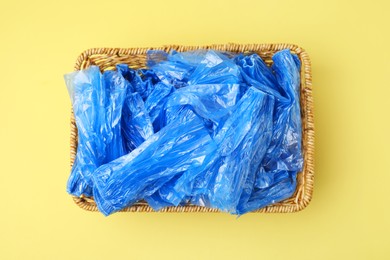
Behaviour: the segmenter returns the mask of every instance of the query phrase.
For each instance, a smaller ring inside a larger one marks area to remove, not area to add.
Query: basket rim
[[[301,80],[300,93],[302,128],[302,144],[304,155],[304,166],[302,171],[297,175],[298,181],[296,191],[292,197],[277,203],[273,204],[251,212],[272,213],[280,213],[297,212],[306,208],[312,199],[314,184],[314,141],[315,136],[314,125],[314,118],[312,88],[311,63],[308,55],[306,51],[297,45],[284,43],[256,44],[244,44],[228,43],[226,44],[217,44],[193,46],[181,45],[164,45],[160,47],[124,48],[91,48],[84,51],[79,55],[75,63],[74,69],[79,70],[89,66],[91,57],[99,55],[103,55],[112,62],[113,57],[120,58],[128,56],[144,56],[148,50],[162,50],[166,51],[175,50],[179,52],[184,51],[203,49],[211,49],[223,51],[242,52],[272,53],[284,49],[289,49],[297,55],[301,61]],[[71,107],[70,134],[70,167],[72,168],[77,149],[77,129],[72,109]],[[186,206],[167,207],[160,210],[157,212],[221,212],[217,209],[191,205],[184,205]],[[72,196],[75,203],[81,208],[88,211],[98,211],[97,207],[93,199],[88,197],[82,196],[78,197]],[[139,202],[120,211],[122,212],[156,212],[145,202]]]

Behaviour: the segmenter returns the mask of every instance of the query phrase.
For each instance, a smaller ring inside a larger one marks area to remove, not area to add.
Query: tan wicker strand
[[[212,49],[223,51],[249,53],[258,53],[268,64],[272,63],[272,55],[277,51],[284,49],[289,49],[299,57],[302,63],[301,76],[301,93],[302,141],[304,156],[304,164],[303,171],[297,175],[297,188],[293,196],[281,202],[270,205],[253,212],[266,213],[281,213],[296,212],[305,208],[309,203],[312,197],[314,181],[314,143],[315,139],[313,102],[312,89],[311,66],[310,60],[308,55],[303,49],[296,45],[290,44],[239,44],[229,43],[227,44],[218,44],[199,46],[168,45],[155,48],[95,48],[86,50],[77,59],[75,65],[75,70],[85,69],[90,66],[95,65],[99,66],[102,71],[114,68],[116,64],[125,63],[134,68],[144,68],[146,65],[146,53],[149,49],[171,51],[169,50],[185,51],[201,49]],[[78,138],[76,124],[72,110],[71,115],[70,126],[71,130],[70,139],[70,166],[72,167],[76,154]],[[158,212],[220,212],[216,209],[192,205],[184,205],[186,206],[168,207],[161,210]],[[76,204],[80,207],[89,211],[96,211],[98,210],[93,198],[82,197],[73,197]],[[144,202],[139,202],[122,210],[122,212],[154,212],[153,209]]]

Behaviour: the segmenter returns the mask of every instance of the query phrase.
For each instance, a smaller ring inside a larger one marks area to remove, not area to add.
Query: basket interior
[[[256,53],[265,61],[268,66],[272,65],[272,57],[274,53],[280,50],[289,48],[292,53],[296,53],[302,62],[301,73],[300,100],[302,124],[302,142],[304,161],[304,166],[302,171],[297,176],[297,188],[293,196],[285,200],[260,209],[254,212],[295,212],[301,210],[307,206],[311,199],[313,190],[314,176],[314,123],[310,61],[306,52],[298,46],[289,44],[269,44],[249,45],[227,44],[225,45],[191,46],[182,46],[170,45],[159,48],[130,48],[126,49],[110,48],[91,49],[82,53],[76,61],[75,70],[85,69],[93,65],[99,66],[101,71],[110,70],[114,70],[117,64],[126,64],[133,69],[146,68],[146,52],[151,49],[168,51],[172,50],[181,51],[187,51],[199,49],[211,49],[230,52],[248,54]],[[218,212],[218,210],[189,204],[185,206],[168,207],[161,210],[158,212]],[[71,152],[71,168],[74,161],[77,149],[77,129],[72,110],[71,115],[71,137],[70,144]],[[73,197],[74,201],[82,208],[91,211],[98,211],[93,198],[81,196],[82,197]],[[153,210],[146,202],[141,201],[122,211],[141,212],[152,212]]]

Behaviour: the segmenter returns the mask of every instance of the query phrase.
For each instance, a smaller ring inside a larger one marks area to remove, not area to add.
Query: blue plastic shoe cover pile
[[[77,153],[67,186],[67,192],[75,196],[93,196],[99,210],[106,216],[144,199],[155,211],[165,207],[191,204],[213,208],[240,215],[280,201],[292,196],[296,188],[296,175],[302,170],[303,160],[301,145],[302,134],[299,99],[300,77],[300,60],[287,49],[274,53],[272,66],[268,66],[257,54],[246,55],[206,50],[187,52],[167,52],[151,50],[147,53],[147,69],[134,70],[123,64],[117,65],[115,70],[102,72],[95,66],[65,75],[65,79],[71,99],[78,132],[78,142]]]

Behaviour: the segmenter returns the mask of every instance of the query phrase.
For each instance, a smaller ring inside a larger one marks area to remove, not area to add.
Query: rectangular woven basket
[[[292,44],[222,44],[220,45],[194,46],[187,46],[169,45],[158,48],[97,48],[84,51],[78,58],[75,65],[75,70],[81,70],[93,65],[99,66],[102,71],[115,69],[115,65],[124,63],[135,69],[146,67],[146,52],[151,49],[168,51],[175,50],[180,52],[201,49],[210,49],[240,53],[257,53],[268,65],[272,64],[272,57],[275,52],[284,49],[290,49],[292,53],[297,54],[302,63],[301,76],[300,97],[302,125],[302,143],[304,159],[304,164],[303,171],[297,175],[297,189],[292,197],[283,201],[276,203],[255,211],[256,212],[294,212],[302,210],[307,206],[311,199],[313,190],[314,174],[314,123],[313,104],[310,60],[306,52],[301,48]],[[76,154],[78,141],[77,129],[72,109],[70,124],[71,129],[70,142],[70,166],[72,167]],[[189,205],[163,208],[158,212],[218,212],[218,210],[199,206]],[[82,197],[73,197],[76,204],[82,208],[89,211],[98,211],[97,207],[92,197],[80,196]],[[139,202],[121,211],[134,212],[153,212],[153,209],[145,202]]]

